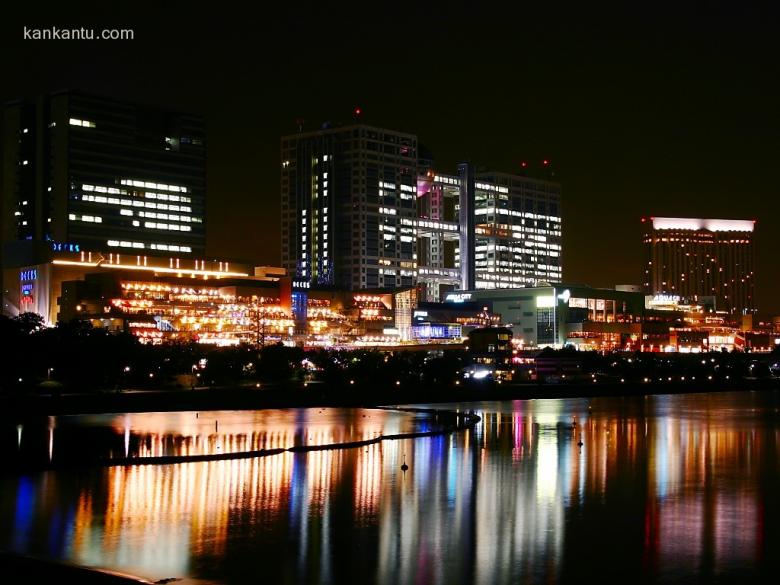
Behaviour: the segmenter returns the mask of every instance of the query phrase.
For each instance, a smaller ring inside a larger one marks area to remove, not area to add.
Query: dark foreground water
[[[780,396],[768,392],[451,404],[452,409],[475,410],[483,419],[474,430],[446,436],[392,441],[361,448],[278,455],[263,458],[168,465],[146,465],[9,473],[0,476],[0,548],[121,570],[151,578],[188,577],[216,583],[394,583],[410,584],[603,582],[718,583],[778,582],[780,575]],[[20,453],[43,460],[95,452],[123,457],[212,452],[350,440],[425,428],[424,416],[371,410],[307,409],[253,413],[141,414],[47,419],[0,430],[0,456],[14,462]],[[401,472],[404,454],[410,469]]]

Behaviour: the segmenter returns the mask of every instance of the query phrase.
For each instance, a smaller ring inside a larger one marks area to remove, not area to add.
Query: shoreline
[[[251,387],[213,388],[189,390],[134,391],[86,394],[0,396],[0,420],[11,421],[39,415],[44,416],[136,412],[162,412],[224,410],[253,410],[320,407],[373,408],[382,406],[513,400],[613,397],[715,392],[780,390],[780,379],[761,380],[710,381],[706,382],[633,383],[507,384],[466,384],[454,386],[383,388],[359,386],[335,387],[312,383],[305,385],[265,385],[259,389]]]
[[[105,568],[82,565],[4,550],[0,550],[0,568],[5,575],[25,575],[24,580],[30,582],[48,583],[73,582],[88,585],[153,585],[161,581],[154,582],[141,577]],[[185,584],[183,580],[176,579],[176,581]]]

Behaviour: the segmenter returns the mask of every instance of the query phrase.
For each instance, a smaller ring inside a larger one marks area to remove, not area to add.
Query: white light
[[[95,123],[90,121],[82,120],[74,118],[69,118],[69,124],[75,126],[83,127],[88,128],[95,128]]]
[[[556,300],[555,296],[537,296],[536,299],[536,308],[550,308],[555,306]]]
[[[694,230],[706,230],[715,232],[720,231],[730,231],[753,232],[755,222],[751,220],[702,219],[690,218],[652,218],[653,228],[659,230],[671,230],[675,229]]]

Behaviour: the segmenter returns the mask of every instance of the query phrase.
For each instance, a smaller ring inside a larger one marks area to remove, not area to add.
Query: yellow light
[[[176,275],[181,276],[180,270],[170,268],[141,266],[114,264],[75,261],[54,259],[52,264],[62,265],[99,267],[106,268],[111,268],[123,270],[136,270],[157,273],[178,274]],[[249,273],[233,272],[223,272],[199,269],[188,271],[191,275],[216,276],[216,277],[225,276],[247,277]]]

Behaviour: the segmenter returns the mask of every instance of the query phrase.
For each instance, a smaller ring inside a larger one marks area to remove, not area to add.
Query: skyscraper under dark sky
[[[414,135],[358,124],[283,137],[281,142],[282,264],[292,277],[316,285],[331,285],[349,289],[407,286],[415,284],[416,252],[415,239],[417,160],[417,139]]]
[[[419,285],[425,300],[441,300],[451,289],[510,288],[546,282],[560,282],[562,277],[561,246],[560,184],[553,181],[500,173],[476,173],[470,164],[461,164],[458,176],[440,174],[429,159],[418,159],[418,140],[414,135],[359,124],[282,137],[281,151],[282,237],[282,264],[295,279],[315,285],[337,286],[350,289],[385,288]],[[465,242],[468,253],[461,254]]]
[[[205,252],[206,161],[204,120],[198,116],[166,111],[70,91],[63,91],[8,104],[4,108],[2,203],[3,217],[2,236],[3,242],[24,241],[72,249],[152,255],[190,254],[201,255]]]
[[[649,293],[678,295],[684,298],[701,301],[703,297],[713,297],[716,310],[725,311],[732,315],[752,315],[755,311],[754,292],[754,257],[753,242],[754,220],[733,220],[654,217],[642,220],[645,226],[644,243],[646,252],[645,277],[645,286]]]

